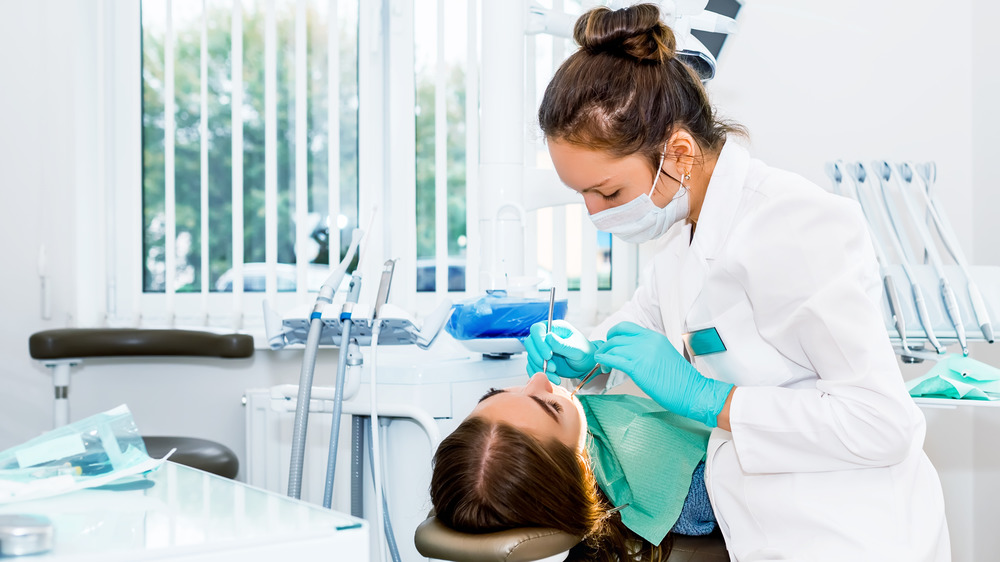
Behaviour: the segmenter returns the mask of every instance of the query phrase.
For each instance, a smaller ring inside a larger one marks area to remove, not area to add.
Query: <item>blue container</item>
[[[458,340],[464,340],[490,338],[526,338],[529,334],[531,325],[539,321],[548,321],[549,299],[528,299],[521,297],[508,297],[505,291],[493,291],[481,297],[455,304],[446,327],[447,332]],[[554,302],[553,319],[563,319],[566,315],[568,304],[566,299],[558,300]]]

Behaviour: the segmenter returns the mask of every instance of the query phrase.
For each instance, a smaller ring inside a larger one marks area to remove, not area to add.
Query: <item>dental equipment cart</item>
[[[168,461],[142,480],[109,486],[116,489],[88,489],[50,498],[0,505],[0,514],[39,514],[51,520],[55,531],[54,549],[49,552],[22,558],[33,561],[116,562],[154,560],[269,562],[281,559],[316,560],[324,559],[369,560],[369,530],[366,521]]]

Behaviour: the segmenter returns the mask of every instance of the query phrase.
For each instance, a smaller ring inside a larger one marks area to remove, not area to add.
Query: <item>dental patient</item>
[[[483,533],[523,527],[548,527],[583,538],[566,560],[664,561],[670,552],[671,531],[686,534],[708,534],[715,526],[703,479],[703,462],[709,433],[707,426],[667,412],[648,399],[627,395],[572,395],[564,388],[552,385],[544,375],[534,375],[525,386],[489,391],[463,423],[441,442],[435,455],[430,495],[439,522],[464,533]]]

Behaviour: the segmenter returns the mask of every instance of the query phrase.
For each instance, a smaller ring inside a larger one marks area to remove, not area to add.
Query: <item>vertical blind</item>
[[[394,300],[415,313],[430,310],[439,299],[475,296],[482,292],[479,225],[480,49],[480,0],[413,0],[402,10],[387,0],[371,24],[385,27],[380,64],[387,107],[414,108],[415,133],[387,140],[379,157],[390,171],[396,162],[411,162],[417,174],[386,174],[386,185],[359,185],[358,129],[366,125],[359,120],[359,75],[373,53],[358,45],[359,3],[355,0],[143,0],[143,180],[142,289],[133,304],[147,323],[222,326],[250,331],[260,324],[261,301],[266,298],[278,311],[310,301],[331,264],[339,261],[358,219],[359,190],[378,190],[387,201],[380,210],[385,236],[380,257],[401,258],[396,270],[409,267],[408,282],[394,286]],[[593,228],[581,203],[530,209],[526,217],[525,272],[562,291],[579,289],[571,299],[588,321],[597,311],[624,303],[634,285],[634,247],[623,248]],[[560,37],[525,35],[526,76],[510,78],[524,81],[525,131],[533,126],[541,91],[573,45]],[[539,131],[525,146],[526,168],[552,168]],[[552,0],[550,8],[581,11],[579,3]],[[409,24],[408,45],[389,29]],[[401,212],[417,219],[394,222]],[[385,130],[391,137],[397,127],[390,121]]]

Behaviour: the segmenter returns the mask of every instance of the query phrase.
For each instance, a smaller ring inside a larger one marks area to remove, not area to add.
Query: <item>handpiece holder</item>
[[[883,278],[882,310],[887,331],[896,352],[905,362],[919,362],[929,358],[941,359],[946,346],[962,343],[959,333],[970,342],[993,342],[993,330],[989,318],[1000,318],[1000,266],[969,265],[957,243],[957,238],[931,189],[936,170],[932,163],[899,165],[881,161],[873,169],[884,174],[911,173],[893,186],[911,191],[898,194],[899,200],[914,207],[908,210],[906,220],[893,225],[889,220],[901,221],[904,217],[892,202],[897,196],[887,189],[889,177],[875,177],[883,183],[875,188],[864,175],[852,173],[865,168],[865,164],[838,162],[827,163],[826,171],[835,192],[859,201],[866,217]],[[938,252],[938,264],[905,257],[926,254],[925,246],[931,243],[946,246],[947,253]],[[926,224],[909,224],[915,216],[925,220]],[[946,256],[953,258],[950,262],[944,262]],[[879,197],[870,197],[875,191]]]

